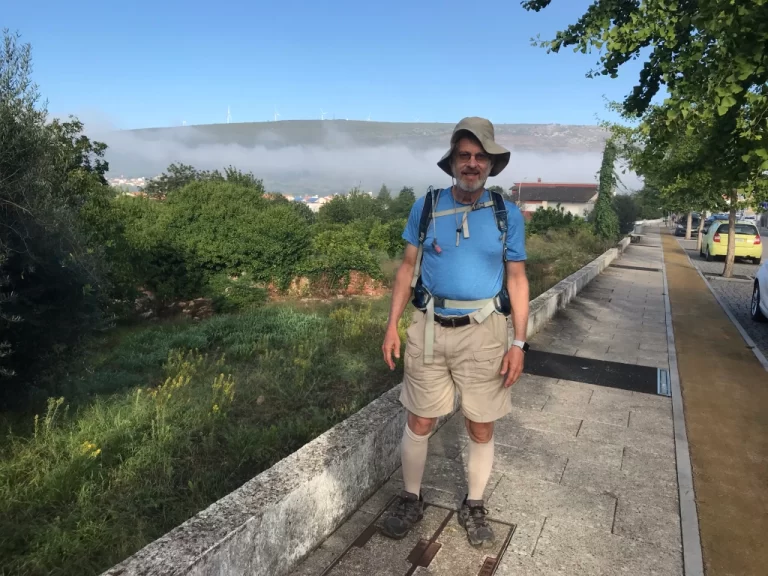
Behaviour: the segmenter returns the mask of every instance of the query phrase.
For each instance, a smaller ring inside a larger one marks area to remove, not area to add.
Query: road
[[[726,305],[755,343],[764,356],[768,357],[768,323],[758,324],[751,319],[750,306],[753,287],[753,282],[758,266],[738,260],[734,266],[734,279],[717,278],[722,273],[724,265],[723,261],[706,262],[699,254],[696,248],[696,240],[687,241],[682,239],[678,241],[686,251],[694,265],[704,274],[717,295]],[[764,246],[768,245],[768,229],[763,228],[760,233]],[[768,257],[767,250],[763,258]]]

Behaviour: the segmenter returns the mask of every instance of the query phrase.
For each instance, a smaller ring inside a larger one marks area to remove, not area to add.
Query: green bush
[[[246,274],[234,279],[225,274],[220,274],[211,278],[208,283],[210,294],[213,298],[217,312],[237,312],[266,304],[268,296],[267,291],[263,288],[254,285],[253,281]]]
[[[368,247],[367,239],[355,225],[349,225],[341,228],[326,230],[319,233],[312,239],[312,257],[305,265],[303,269],[308,276],[315,279],[323,278],[331,289],[348,285],[351,271],[357,271],[375,278],[381,278],[381,272],[377,259]]]
[[[532,215],[530,220],[526,225],[526,231],[529,235],[542,233],[551,230],[555,230],[567,228],[578,228],[584,224],[584,219],[567,212],[558,203],[557,207],[538,208]]]
[[[282,288],[288,285],[307,256],[310,246],[310,228],[298,212],[287,203],[273,203],[263,198],[263,188],[259,186],[243,186],[226,182],[209,181],[192,183],[168,194],[165,206],[168,237],[174,247],[192,256],[208,278],[220,272],[236,275],[246,272],[259,281],[276,281]]]
[[[619,233],[623,235],[632,232],[636,221],[638,220],[639,210],[636,197],[631,195],[616,195],[613,200],[614,202],[614,208],[617,214],[619,226]]]

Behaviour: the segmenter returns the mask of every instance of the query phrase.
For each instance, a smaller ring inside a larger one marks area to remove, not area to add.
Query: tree
[[[102,275],[103,265],[89,248],[78,226],[78,208],[83,205],[103,165],[93,159],[90,152],[104,149],[86,140],[75,125],[57,122],[47,124],[45,106],[39,106],[39,94],[31,79],[31,46],[19,44],[19,36],[4,30],[0,54],[0,203],[0,376],[4,381],[0,389],[0,403],[24,401],[25,384],[49,362],[77,342],[85,333],[100,326],[106,303],[105,281]]]
[[[381,188],[376,198],[377,201],[383,211],[387,211],[390,207],[392,201],[391,194],[388,188],[385,184],[382,184]]]
[[[353,188],[345,197],[348,204],[352,220],[360,220],[370,218],[380,218],[385,214],[380,203],[376,201],[373,197],[357,188]]]
[[[768,165],[768,124],[765,120],[768,109],[768,63],[765,56],[768,43],[768,0],[749,2],[724,2],[716,0],[701,0],[694,2],[619,2],[602,0],[592,4],[578,21],[542,45],[557,53],[561,48],[571,46],[585,54],[595,47],[601,54],[598,69],[587,74],[617,77],[620,66],[643,55],[645,62],[637,83],[620,107],[626,117],[642,119],[641,128],[655,148],[667,149],[684,134],[694,139],[695,163],[729,199],[733,221],[740,190],[754,202],[768,198],[765,175]],[[529,10],[540,11],[550,4],[552,0],[526,0],[522,5]],[[730,235],[724,275],[729,277],[733,264],[733,248]],[[663,84],[669,96],[661,105],[651,105]]]
[[[613,191],[616,181],[614,173],[614,166],[617,155],[616,145],[610,139],[605,146],[602,163],[600,171],[598,197],[595,208],[594,226],[596,235],[606,239],[616,239],[619,235],[619,223],[613,202]]]
[[[407,218],[416,199],[413,188],[411,187],[403,187],[391,204],[388,217],[394,219]]]
[[[352,212],[349,204],[347,200],[344,196],[334,196],[330,201],[320,207],[318,214],[318,222],[322,224],[349,224],[353,219]]]
[[[663,204],[658,188],[650,185],[646,182],[645,186],[634,194],[635,201],[638,208],[638,218],[642,220],[650,220],[660,218],[668,212]]]
[[[681,122],[718,126],[717,133],[732,135],[747,163],[760,170],[768,170],[768,151],[764,148],[768,129],[764,120],[768,107],[768,62],[764,59],[768,40],[768,2],[764,0],[748,2],[725,2],[717,0],[701,0],[693,2],[633,1],[600,1],[592,4],[576,23],[557,33],[553,40],[542,42],[549,51],[558,52],[567,46],[586,54],[594,48],[600,51],[599,67],[588,76],[606,75],[616,78],[622,65],[639,57],[645,57],[644,65],[634,89],[622,103],[627,114],[641,117],[664,84],[669,95],[664,106],[669,125]],[[551,0],[525,0],[522,5],[528,10],[540,11],[550,5]],[[745,181],[756,174],[749,171],[740,176]]]
[[[633,231],[635,223],[638,219],[639,211],[635,196],[627,194],[619,194],[614,197],[614,209],[617,214],[620,234],[627,234]]]
[[[163,174],[152,180],[150,180],[143,190],[149,197],[157,199],[164,199],[169,192],[183,187],[199,178],[199,173],[192,165],[178,164],[172,163]]]
[[[263,189],[226,181],[196,181],[169,194],[165,203],[167,209],[161,216],[161,225],[165,227],[168,242],[182,254],[188,254],[209,279],[215,273],[239,274],[245,272],[258,281],[275,281],[286,287],[309,252],[310,236],[309,227],[288,203],[273,203],[263,198]]]

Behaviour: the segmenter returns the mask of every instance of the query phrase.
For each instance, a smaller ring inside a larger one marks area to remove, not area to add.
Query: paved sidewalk
[[[513,412],[497,423],[495,466],[485,496],[497,536],[497,548],[482,553],[470,547],[454,513],[465,492],[464,467],[467,439],[460,413],[454,416],[431,438],[423,491],[429,506],[424,519],[406,540],[394,543],[367,526],[380,523],[387,513],[386,506],[402,488],[399,469],[390,480],[296,570],[293,575],[420,575],[470,576],[493,573],[493,559],[501,555],[495,575],[542,576],[561,574],[570,576],[633,575],[681,576],[683,569],[671,398],[568,380],[558,380],[525,374],[513,389]],[[661,243],[658,233],[650,232],[586,287],[578,297],[531,341],[534,349],[585,358],[642,366],[668,368]]]

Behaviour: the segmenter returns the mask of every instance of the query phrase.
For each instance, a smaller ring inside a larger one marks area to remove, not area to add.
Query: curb
[[[704,576],[704,571],[698,517],[687,432],[685,421],[684,406],[680,384],[670,301],[666,271],[663,243],[661,247],[662,261],[663,283],[670,377],[677,472],[679,495],[684,572],[684,576]]]
[[[400,384],[351,416],[158,539],[148,544],[130,557],[105,572],[101,576],[211,576],[225,574],[247,574],[257,576],[277,576],[290,571],[349,517],[387,480],[400,464],[399,447],[406,418],[399,400]],[[530,302],[528,337],[534,334],[622,253],[631,242],[626,236],[617,245]],[[452,416],[453,412],[439,420],[438,427]]]

